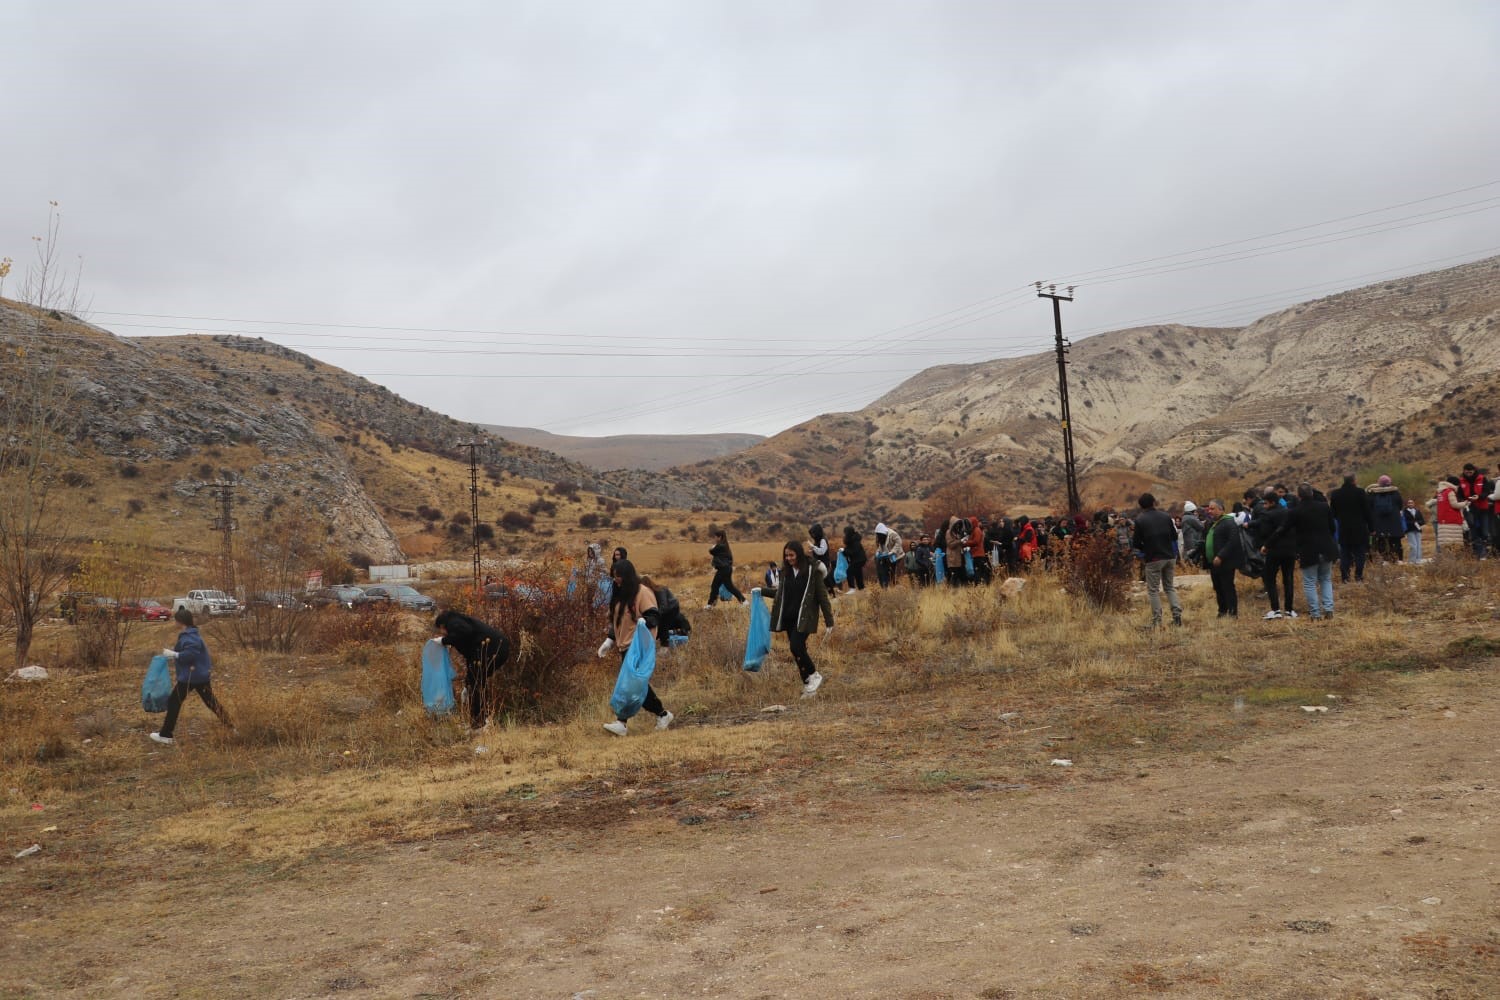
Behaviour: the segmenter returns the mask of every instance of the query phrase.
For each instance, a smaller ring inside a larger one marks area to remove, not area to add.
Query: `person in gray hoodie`
[[[1202,567],[1203,563],[1201,552],[1205,527],[1197,512],[1198,508],[1192,500],[1186,500],[1183,505],[1183,513],[1180,520],[1180,528],[1182,536],[1182,549],[1181,554],[1184,561],[1194,566]]]

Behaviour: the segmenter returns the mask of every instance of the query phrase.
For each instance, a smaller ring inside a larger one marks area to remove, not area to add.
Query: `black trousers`
[[[510,650],[508,641],[502,636],[502,641],[493,647],[488,643],[483,644],[481,654],[475,662],[466,663],[465,684],[469,706],[472,726],[477,729],[483,726],[494,709],[499,690],[496,676],[501,666],[507,661]]]
[[[864,563],[856,564],[850,563],[847,568],[847,583],[850,590],[863,590],[865,587],[864,574]]]
[[[732,579],[732,567],[716,570],[710,588],[710,593],[707,601],[707,605],[714,605],[719,599],[721,585],[740,603],[744,603],[746,599],[742,592],[737,589]]]
[[[1290,611],[1294,609],[1294,599],[1293,579],[1297,560],[1294,556],[1274,559],[1268,556],[1262,577],[1272,611],[1282,611],[1275,583],[1278,571],[1282,577],[1284,590],[1285,610]]]
[[[789,629],[787,633],[790,650],[799,670],[800,676],[804,683],[817,670],[807,650],[807,641],[809,633]]]
[[[1369,547],[1368,536],[1351,541],[1340,541],[1340,573],[1342,582],[1349,582],[1349,575],[1351,562],[1354,568],[1356,581],[1362,580]]]
[[[1210,575],[1217,602],[1219,616],[1237,616],[1238,608],[1237,592],[1235,586],[1235,568],[1225,566],[1214,566],[1210,565]]]
[[[197,692],[204,703],[225,725],[232,728],[232,724],[226,711],[213,695],[210,682],[199,683],[177,682],[170,693],[166,717],[159,732],[164,738],[171,738],[182,707],[189,693]]]

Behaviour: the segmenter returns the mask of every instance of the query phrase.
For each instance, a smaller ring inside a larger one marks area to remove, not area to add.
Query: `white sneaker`
[[[666,730],[671,725],[675,718],[674,714],[669,711],[667,711],[657,719],[655,727],[657,731]]]
[[[707,604],[701,609],[705,611],[712,610],[716,606],[713,604]]]
[[[820,673],[815,671],[806,681],[803,688],[803,697],[808,697],[814,695],[820,687],[823,681],[823,677]]]
[[[1283,616],[1280,611],[1273,610],[1268,612],[1263,616],[1263,620],[1274,620],[1279,619]]]
[[[175,738],[162,736],[159,732],[153,732],[148,735],[150,739],[158,743],[166,745],[171,745],[175,744]]]
[[[607,732],[619,737],[625,737],[628,731],[626,722],[616,720],[609,723],[604,724],[602,728]]]
[[[1284,617],[1294,619],[1298,617],[1298,614],[1293,610],[1288,610],[1284,615]]]

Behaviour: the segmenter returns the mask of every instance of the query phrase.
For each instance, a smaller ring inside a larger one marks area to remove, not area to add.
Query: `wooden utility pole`
[[[1073,301],[1074,286],[1068,286],[1066,294],[1059,293],[1055,284],[1047,285],[1044,292],[1042,282],[1036,281],[1037,297],[1052,299],[1055,326],[1061,420],[1064,439],[1064,459],[1069,510],[1070,516],[1080,513],[1082,506],[1078,489],[1076,465],[1071,426],[1069,395],[1067,380],[1067,355],[1070,345],[1063,337],[1060,308],[1060,301]]]
[[[475,440],[461,442],[459,446],[468,450],[470,471],[470,482],[473,591],[475,602],[483,600],[481,573],[481,556],[479,532],[478,475],[477,451],[482,442]]]

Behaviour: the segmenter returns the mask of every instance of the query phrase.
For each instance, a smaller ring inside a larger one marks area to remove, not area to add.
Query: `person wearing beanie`
[[[1205,526],[1198,513],[1197,505],[1191,499],[1183,503],[1183,513],[1179,523],[1182,537],[1181,555],[1184,562],[1200,568],[1203,564],[1202,552]]]
[[[150,733],[150,740],[167,745],[175,743],[173,734],[181,710],[188,694],[196,692],[208,708],[233,732],[234,728],[226,711],[215,697],[211,687],[212,662],[205,644],[196,626],[193,614],[185,606],[176,610],[173,617],[179,628],[177,640],[172,648],[162,650],[162,655],[175,662],[176,681],[169,698],[166,716],[160,731]]]
[[[1403,561],[1402,542],[1405,530],[1402,512],[1406,504],[1398,488],[1394,486],[1389,475],[1381,475],[1375,485],[1368,487],[1367,491],[1370,497],[1371,533],[1374,544],[1374,555],[1393,562]]]

